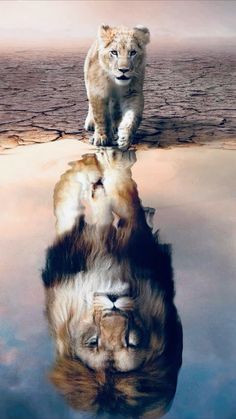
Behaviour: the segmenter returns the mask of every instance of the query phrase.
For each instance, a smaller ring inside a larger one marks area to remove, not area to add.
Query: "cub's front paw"
[[[95,131],[91,141],[93,145],[98,146],[105,146],[109,144],[109,140],[106,134],[101,134],[96,131]]]
[[[118,143],[118,148],[123,151],[126,151],[129,147],[131,145],[131,141],[130,137],[126,134],[122,133],[119,133],[118,140],[117,145]]]
[[[85,121],[84,128],[87,131],[94,131],[95,127],[95,124],[93,119],[91,119],[88,115]]]

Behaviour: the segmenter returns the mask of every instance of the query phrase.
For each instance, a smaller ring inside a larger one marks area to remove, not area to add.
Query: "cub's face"
[[[147,325],[137,307],[136,303],[131,297],[110,295],[94,293],[93,304],[90,308],[86,305],[78,318],[72,307],[69,317],[62,327],[57,328],[56,339],[61,356],[62,355],[80,359],[83,363],[94,370],[100,370],[109,367],[117,371],[125,372],[137,369],[147,359],[147,354],[153,351],[157,345],[157,337],[148,333]]]
[[[147,28],[140,29],[136,28],[130,30],[123,28],[111,28],[108,26],[101,26],[99,34],[100,45],[99,48],[99,57],[101,65],[109,74],[116,84],[123,86],[128,85],[134,77],[139,78],[143,69],[143,67],[145,56],[145,47],[149,39],[149,32]]]

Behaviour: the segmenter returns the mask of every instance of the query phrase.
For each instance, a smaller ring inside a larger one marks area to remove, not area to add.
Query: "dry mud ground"
[[[145,87],[144,85],[145,107],[143,121],[137,133],[135,141],[162,147],[171,145],[211,143],[218,147],[236,148],[236,54],[232,49],[218,50],[195,50],[190,51],[186,50],[170,51],[157,50],[148,53]],[[89,136],[83,129],[87,108],[87,102],[83,77],[83,64],[86,51],[20,51],[0,53],[0,151],[22,145],[68,139],[88,140]]]

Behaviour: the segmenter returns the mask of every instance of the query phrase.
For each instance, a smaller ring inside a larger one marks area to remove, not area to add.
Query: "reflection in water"
[[[70,405],[76,409],[91,411],[95,414],[106,412],[135,418],[145,416],[156,418],[165,413],[175,394],[178,372],[181,365],[182,353],[182,328],[173,302],[174,288],[172,274],[170,246],[158,243],[157,234],[153,234],[151,225],[154,209],[142,207],[135,182],[131,178],[131,167],[135,161],[134,151],[101,150],[95,154],[87,154],[81,160],[71,163],[71,168],[63,174],[54,191],[54,208],[56,219],[57,236],[53,245],[48,248],[46,264],[42,275],[45,288],[47,314],[50,327],[56,343],[57,355],[55,364],[50,374],[52,382],[66,398]]]

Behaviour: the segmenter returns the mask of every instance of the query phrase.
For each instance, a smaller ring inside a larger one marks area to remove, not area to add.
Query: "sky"
[[[103,23],[114,25],[121,24],[132,27],[138,24],[142,24],[150,28],[152,42],[164,42],[187,41],[194,38],[200,41],[206,39],[210,42],[216,39],[227,40],[236,36],[236,2],[229,0],[222,1],[212,0],[177,0],[143,1],[126,1],[102,0],[90,1],[26,0],[1,0],[0,5],[0,45],[23,45],[72,44],[81,44],[89,39],[93,39],[96,35],[98,26]]]

